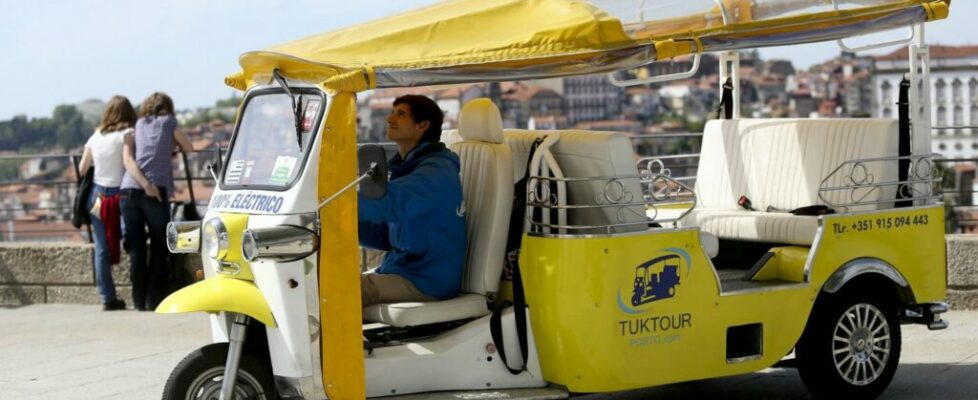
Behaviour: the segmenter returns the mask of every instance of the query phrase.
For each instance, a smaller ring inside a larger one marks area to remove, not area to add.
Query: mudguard
[[[218,275],[183,288],[167,297],[156,309],[156,313],[173,313],[196,312],[200,311],[214,313],[223,311],[243,314],[253,318],[270,327],[277,327],[276,323],[268,305],[261,292],[253,283],[243,280],[225,277]]]

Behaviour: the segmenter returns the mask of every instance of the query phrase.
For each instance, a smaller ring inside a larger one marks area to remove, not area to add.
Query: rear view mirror
[[[382,146],[372,144],[364,144],[358,150],[358,159],[359,175],[369,174],[359,183],[359,193],[369,199],[379,199],[384,197],[387,192],[387,164],[386,153]]]

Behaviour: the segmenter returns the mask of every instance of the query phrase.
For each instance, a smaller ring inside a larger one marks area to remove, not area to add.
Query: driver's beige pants
[[[420,292],[409,280],[398,275],[392,274],[381,274],[369,272],[361,275],[361,289],[362,305],[366,306],[374,304],[387,303],[414,302],[426,302],[437,301],[438,299]]]

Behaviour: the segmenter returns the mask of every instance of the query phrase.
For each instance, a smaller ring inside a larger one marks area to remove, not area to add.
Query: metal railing
[[[847,160],[833,170],[821,181],[818,191],[819,199],[827,205],[841,211],[851,211],[869,209],[891,208],[901,203],[908,204],[933,204],[943,200],[940,191],[935,186],[940,183],[941,177],[935,174],[934,160],[937,155],[884,157]],[[900,162],[905,162],[909,168],[907,178],[903,181],[895,176]],[[890,178],[886,180],[887,172],[891,172]]]
[[[73,206],[81,173],[79,166],[82,154],[78,153],[66,154],[55,154],[0,156],[0,164],[8,164],[7,171],[14,167],[16,176],[0,178],[0,192],[2,196],[0,203],[0,242],[55,241],[65,242],[80,241],[92,242],[91,226],[85,225],[81,231],[70,225]],[[206,165],[220,162],[225,149],[215,145],[207,149],[195,151],[190,154],[176,152],[177,161],[174,166],[175,189],[188,195],[188,201],[183,201],[183,196],[171,203],[171,207],[183,203],[206,208],[210,199],[209,194],[196,193],[193,183],[197,181],[213,182],[212,176],[206,172]],[[33,201],[43,197],[45,201]]]
[[[676,177],[672,176],[672,168],[681,167],[686,168],[688,164],[680,164],[676,161],[698,158],[698,154],[682,154],[653,157],[639,157],[637,175],[594,176],[581,177],[565,176],[549,148],[560,140],[556,137],[549,137],[539,146],[539,165],[532,164],[530,178],[527,184],[527,219],[534,232],[549,234],[607,234],[643,230],[664,224],[674,223],[689,213],[695,206],[695,192],[687,182],[695,179],[695,173]],[[701,137],[701,134],[663,134],[659,135],[637,135],[631,136],[636,154],[642,154],[642,145],[655,145],[654,141]]]

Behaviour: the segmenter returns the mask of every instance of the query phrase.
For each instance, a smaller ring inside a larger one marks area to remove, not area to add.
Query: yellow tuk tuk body
[[[490,333],[492,308],[515,297],[506,283],[473,293],[486,301],[484,312],[456,321],[436,321],[434,331],[372,346],[365,343],[366,315],[360,303],[356,192],[349,190],[357,179],[356,93],[376,88],[514,80],[612,72],[682,55],[839,39],[856,34],[917,25],[947,17],[949,0],[750,1],[718,0],[694,13],[625,21],[588,2],[572,0],[459,0],[241,55],[242,71],[226,78],[227,85],[246,91],[231,147],[243,137],[250,108],[262,98],[297,99],[310,121],[295,119],[301,155],[273,164],[288,167],[289,184],[269,187],[229,184],[229,177],[251,164],[225,165],[215,200],[201,225],[175,228],[173,249],[196,250],[203,241],[206,279],[169,296],[157,312],[209,311],[216,342],[231,341],[229,367],[246,326],[263,326],[275,389],[281,397],[351,399],[432,391],[549,387],[552,393],[615,391],[747,373],[770,367],[797,349],[806,356],[821,346],[809,327],[826,320],[861,335],[851,351],[874,371],[854,372],[852,386],[870,385],[888,361],[879,348],[898,353],[900,344],[879,331],[898,333],[899,327],[875,320],[883,317],[939,327],[946,285],[943,209],[935,192],[926,138],[914,137],[914,155],[898,155],[884,132],[896,133],[897,121],[831,121],[827,136],[871,131],[887,143],[884,154],[810,147],[804,121],[713,121],[704,135],[704,156],[721,160],[720,172],[741,178],[701,179],[691,188],[660,171],[635,168],[627,137],[608,132],[505,130],[498,144],[545,138],[541,155],[512,162],[514,169],[533,164],[528,204],[527,227],[518,261],[527,309],[528,358],[520,369],[515,308],[501,308],[506,351]],[[769,211],[745,210],[736,204],[738,196],[758,196]],[[799,216],[787,212],[794,208],[816,205],[836,211]],[[757,242],[766,245],[756,258],[718,259],[718,254],[752,253]],[[579,152],[611,148],[594,166]],[[898,179],[895,171],[905,160],[915,167],[910,176]],[[839,153],[833,165],[814,163],[815,155]],[[411,332],[416,326],[402,326],[380,317],[379,326]],[[270,232],[290,239],[289,246],[259,238]],[[789,179],[764,175],[777,170],[798,171]],[[754,145],[767,161],[760,165],[746,149]],[[769,125],[792,133],[780,136],[763,132]],[[848,316],[871,319],[846,326]],[[497,356],[502,350],[510,357],[504,366]],[[843,370],[857,364],[851,360],[836,365]],[[438,305],[419,304],[417,314]],[[743,189],[730,182],[748,177]],[[796,156],[774,160],[776,153]],[[873,179],[856,176],[870,170]],[[877,292],[882,300],[863,298]],[[699,176],[713,176],[705,166]]]
[[[545,380],[565,386],[573,392],[606,392],[747,373],[770,367],[790,353],[801,336],[818,296],[833,277],[840,280],[853,261],[881,268],[890,267],[904,279],[914,299],[919,303],[941,302],[945,297],[943,206],[821,217],[817,245],[785,260],[772,280],[761,280],[748,287],[723,290],[718,273],[700,245],[698,231],[691,228],[639,233],[603,238],[544,236],[528,236],[524,242],[521,264],[540,361]],[[636,266],[663,255],[679,255],[679,280],[673,297],[634,307],[631,301]],[[730,329],[755,326],[758,338],[746,341],[757,346],[732,354]],[[857,231],[851,227],[873,224],[873,230]],[[845,228],[845,234],[832,231]]]

